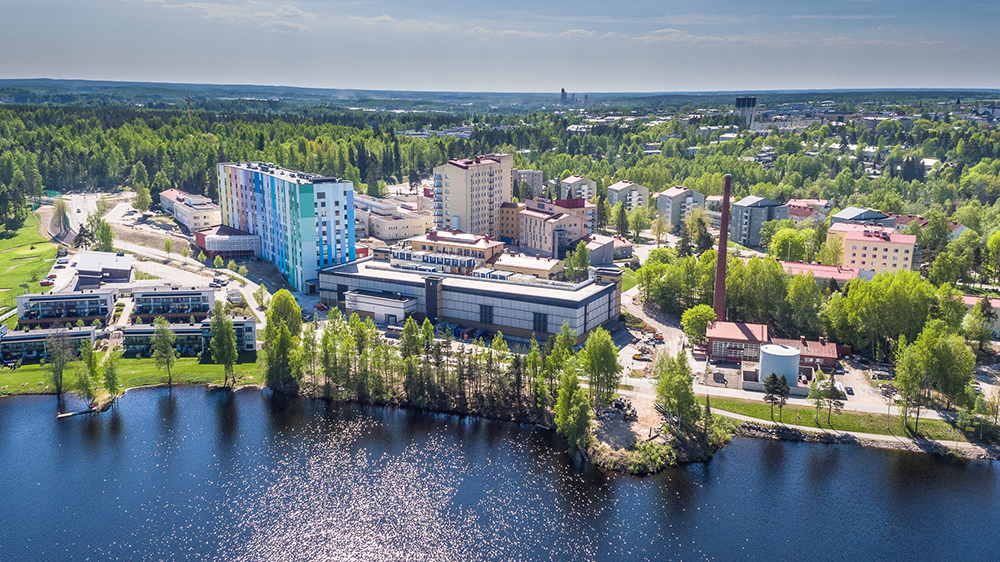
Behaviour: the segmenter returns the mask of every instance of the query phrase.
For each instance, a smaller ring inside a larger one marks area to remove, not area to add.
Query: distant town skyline
[[[657,2],[642,0],[625,5],[587,0],[563,4],[515,1],[499,6],[456,7],[453,2],[254,0],[183,2],[167,0],[89,0],[74,2],[41,0],[6,4],[0,27],[0,78],[43,78],[271,85],[356,89],[492,92],[638,92],[884,88],[999,88],[1000,72],[994,60],[1000,49],[1000,38],[992,28],[1000,18],[1000,4],[982,1],[953,2],[844,0],[819,4],[774,0],[751,3],[722,0]]]

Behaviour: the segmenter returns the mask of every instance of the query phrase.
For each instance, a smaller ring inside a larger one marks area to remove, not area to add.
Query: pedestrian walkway
[[[794,430],[809,433],[823,433],[843,437],[851,437],[858,440],[907,445],[916,449],[925,450],[929,448],[961,449],[978,453],[985,456],[996,457],[1000,454],[1000,448],[993,446],[965,442],[922,438],[912,438],[904,436],[876,434],[830,429],[820,429],[812,427],[785,424],[768,420],[761,419],[713,408],[713,413],[742,421]]]

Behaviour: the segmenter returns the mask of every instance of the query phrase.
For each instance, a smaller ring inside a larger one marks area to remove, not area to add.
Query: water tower
[[[737,97],[735,101],[735,107],[736,111],[742,118],[748,129],[752,129],[754,121],[755,110],[757,105],[757,97],[747,96],[745,97]]]
[[[765,344],[760,347],[760,381],[762,381],[773,372],[779,377],[784,376],[790,388],[797,387],[800,358],[800,350],[792,347],[774,344]]]

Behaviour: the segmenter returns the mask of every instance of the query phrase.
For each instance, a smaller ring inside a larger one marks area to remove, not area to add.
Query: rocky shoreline
[[[766,439],[825,444],[852,444],[868,447],[924,453],[977,460],[1000,460],[1000,448],[992,446],[978,446],[974,449],[970,448],[952,448],[933,441],[923,441],[901,440],[897,441],[866,439],[847,434],[836,434],[825,432],[810,432],[784,427],[744,422],[735,433],[739,436]]]

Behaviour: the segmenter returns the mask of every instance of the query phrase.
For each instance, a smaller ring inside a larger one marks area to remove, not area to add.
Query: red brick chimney
[[[727,174],[724,179],[724,189],[722,205],[722,213],[719,238],[717,260],[713,305],[718,321],[726,321],[725,294],[726,264],[727,255],[728,233],[730,217],[731,175]]]

